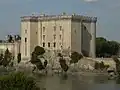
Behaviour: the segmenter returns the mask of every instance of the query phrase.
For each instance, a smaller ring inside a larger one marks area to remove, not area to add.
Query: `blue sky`
[[[115,40],[120,41],[120,27],[119,29],[120,23],[120,0],[0,0],[0,39],[4,39],[6,34],[15,34],[20,32],[20,17],[23,15],[30,15],[35,12],[35,13],[39,13],[56,14],[60,14],[63,12],[67,12],[65,13],[71,14],[73,13],[85,15],[96,16],[98,17],[97,28],[97,36],[102,36],[110,40]]]

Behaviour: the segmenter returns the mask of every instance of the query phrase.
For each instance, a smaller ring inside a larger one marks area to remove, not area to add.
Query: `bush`
[[[77,63],[82,57],[83,59],[83,56],[77,52],[73,52],[72,54],[71,52],[71,59],[70,63]]]
[[[39,46],[37,46],[34,48],[34,52],[38,55],[43,55],[45,53],[45,49]]]
[[[100,64],[100,68],[102,71],[105,67],[103,60]]]
[[[0,90],[40,90],[36,85],[36,83],[35,83],[33,78],[27,76],[23,73],[19,72],[15,73],[14,73],[7,75],[1,76],[0,79]]]
[[[46,68],[44,67],[46,67],[48,62],[47,61],[46,59],[44,62],[44,66],[42,63],[40,58],[38,57],[40,56],[44,58],[43,54],[45,53],[45,49],[39,46],[36,46],[33,52],[32,53],[31,60],[30,61],[31,63],[36,65],[37,69],[42,70]],[[33,71],[35,70],[34,68]]]
[[[67,72],[69,68],[67,64],[66,63],[65,59],[64,59],[62,56],[59,60],[60,65],[62,69],[66,72]]]
[[[11,63],[12,57],[12,52],[11,54],[7,48],[4,54],[5,55],[1,54],[0,58],[1,60],[0,61],[0,65],[4,65],[2,66],[6,67]]]
[[[94,68],[97,69],[101,69],[102,70],[109,67],[109,65],[105,65],[103,61],[99,63],[97,62],[95,62]]]
[[[100,67],[99,63],[97,62],[95,62],[94,68],[97,69],[101,68]]]

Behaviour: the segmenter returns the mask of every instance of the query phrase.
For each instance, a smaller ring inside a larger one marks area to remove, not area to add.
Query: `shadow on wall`
[[[81,30],[82,34],[82,52],[84,56],[88,57],[90,53],[90,42],[92,37],[88,30],[88,29],[83,23],[82,26],[82,32]]]

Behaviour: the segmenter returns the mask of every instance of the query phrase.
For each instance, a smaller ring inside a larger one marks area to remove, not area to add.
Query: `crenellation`
[[[42,14],[44,15],[34,16],[36,15],[30,16],[25,16],[21,17],[21,21],[31,21],[44,20],[52,20],[55,19],[55,20],[59,19],[57,20],[62,19],[69,19],[80,20],[88,22],[96,22],[97,21],[97,17],[92,17],[80,15],[73,14],[71,15],[65,15],[67,14],[63,15],[48,15]]]
[[[93,22],[97,22],[97,17],[92,17],[91,20]]]
[[[21,16],[21,21],[38,21],[38,16],[23,16],[22,18]]]

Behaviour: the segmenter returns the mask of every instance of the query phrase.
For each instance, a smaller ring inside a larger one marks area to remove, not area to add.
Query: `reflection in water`
[[[116,84],[120,84],[120,79],[115,80],[117,81],[113,80],[108,80],[108,77],[106,76],[90,76],[74,75],[55,75],[53,76],[41,77],[40,80],[40,86],[44,86],[46,89],[47,90],[120,90],[120,86]]]
[[[63,74],[62,76],[61,74],[61,79],[63,80],[67,80],[68,79],[68,75],[67,74]]]
[[[120,77],[116,79],[116,84],[120,84]]]

